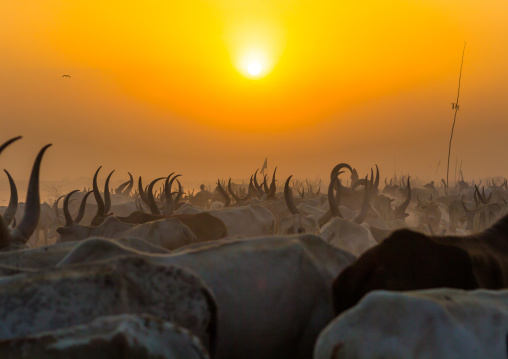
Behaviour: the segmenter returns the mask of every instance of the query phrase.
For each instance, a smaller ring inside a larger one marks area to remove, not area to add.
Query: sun
[[[259,63],[257,62],[251,62],[248,66],[248,70],[249,74],[250,74],[254,76],[259,75],[261,71],[261,67]]]

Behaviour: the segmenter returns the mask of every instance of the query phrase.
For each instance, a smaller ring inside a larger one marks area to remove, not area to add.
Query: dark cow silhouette
[[[445,236],[429,236],[408,230],[398,230],[379,245],[365,252],[357,261],[340,273],[333,283],[334,306],[336,315],[353,306],[368,292],[379,289],[402,291],[445,287],[469,290],[477,288],[494,289],[508,288],[508,216],[505,216],[488,229],[483,232],[463,237]]]

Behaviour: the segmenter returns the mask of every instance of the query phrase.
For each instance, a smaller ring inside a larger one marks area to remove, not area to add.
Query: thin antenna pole
[[[456,158],[455,168],[454,175],[454,183],[456,183],[457,170],[458,158],[457,156]]]
[[[454,107],[455,109],[454,119],[452,127],[449,145],[448,159],[447,168],[447,178],[446,183],[448,188],[449,186],[449,180],[448,182],[449,174],[449,164],[450,160],[451,148],[452,141],[454,129],[456,121],[457,113],[459,109],[459,99],[460,91],[461,79],[462,69],[465,51],[466,46],[466,42],[465,41],[463,52],[460,70],[459,77],[457,100]]]

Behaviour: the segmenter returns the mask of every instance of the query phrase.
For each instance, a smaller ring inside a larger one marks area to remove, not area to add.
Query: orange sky
[[[189,179],[240,178],[249,176],[268,155],[270,168],[278,164],[281,178],[291,174],[300,177],[326,177],[334,164],[347,161],[364,172],[377,162],[383,177],[393,174],[395,158],[398,171],[434,180],[445,177],[449,135],[453,116],[450,103],[455,101],[462,47],[467,40],[459,115],[452,149],[451,174],[457,157],[466,176],[508,175],[506,109],[508,86],[507,0],[464,1],[452,0],[279,1],[261,0],[250,2],[231,0],[199,1],[107,1],[21,0],[0,2],[0,142],[19,134],[25,137],[1,156],[1,166],[10,170],[15,178],[26,178],[39,147],[51,141],[54,145],[47,153],[42,172],[42,179],[90,177],[98,165],[117,170],[116,180],[126,179],[126,171],[152,178],[177,171]],[[245,72],[250,60],[262,64],[262,73],[255,78]]]

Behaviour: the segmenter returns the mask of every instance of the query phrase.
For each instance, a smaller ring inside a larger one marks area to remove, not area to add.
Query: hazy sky
[[[346,161],[363,171],[378,163],[382,177],[392,175],[396,161],[397,171],[436,180],[446,176],[446,159],[453,114],[450,104],[455,101],[463,44],[467,40],[459,111],[452,149],[451,174],[457,157],[466,177],[508,175],[506,106],[508,98],[508,0],[452,0],[316,1],[233,0],[125,1],[6,0],[0,2],[0,142],[17,135],[25,136],[0,156],[1,168],[8,168],[16,179],[26,178],[38,150],[46,143],[53,143],[43,162],[42,178],[48,180],[89,176],[102,164],[105,172],[116,168],[115,180],[127,179],[126,171],[149,178],[177,171],[189,179],[246,178],[268,157],[270,170],[277,164],[281,176],[326,177],[333,165]],[[246,68],[255,61],[263,68],[259,76],[250,76]]]

